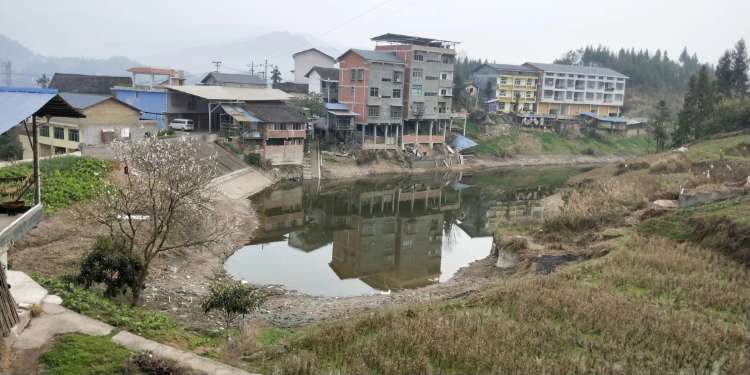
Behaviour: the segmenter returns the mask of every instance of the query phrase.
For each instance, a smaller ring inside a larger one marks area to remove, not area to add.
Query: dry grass
[[[626,237],[609,255],[589,262],[565,268],[547,277],[525,277],[501,282],[477,296],[462,300],[378,311],[314,328],[292,344],[288,355],[279,357],[276,372],[290,374],[335,372],[340,373],[412,374],[489,373],[600,373],[631,374],[660,373],[671,374],[746,373],[750,371],[748,320],[750,297],[747,292],[750,282],[746,271],[735,263],[717,254],[695,246],[678,244],[665,239]]]
[[[650,172],[654,174],[663,174],[684,173],[690,171],[690,163],[685,155],[681,153],[673,153],[665,155],[652,165]]]

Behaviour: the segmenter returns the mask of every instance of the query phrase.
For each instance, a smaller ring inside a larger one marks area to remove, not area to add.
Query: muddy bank
[[[443,166],[428,168],[408,168],[392,161],[380,160],[365,164],[359,165],[353,160],[348,158],[324,159],[321,169],[323,180],[353,179],[383,175],[414,174],[437,172],[482,170],[489,168],[536,166],[569,166],[602,164],[622,162],[627,158],[616,156],[609,156],[599,157],[582,155],[578,156],[564,155],[545,155],[532,157],[521,157],[509,159],[477,158],[468,158],[464,165],[454,165],[449,168]]]

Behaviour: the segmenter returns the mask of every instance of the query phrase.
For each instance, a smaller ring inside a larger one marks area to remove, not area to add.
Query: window
[[[422,102],[415,102],[413,106],[413,112],[417,115],[422,115],[424,112],[424,103]]]
[[[39,129],[39,135],[42,137],[49,137],[49,126],[41,126]]]
[[[438,102],[438,113],[445,114],[443,113],[447,113],[447,103],[445,102]]]
[[[68,140],[74,142],[79,142],[79,130],[77,129],[69,129],[68,134]]]
[[[594,93],[590,92],[587,92],[585,95],[587,101],[590,101],[594,99]]]
[[[498,105],[498,110],[503,111],[505,110],[505,103],[503,102],[499,102]]]
[[[390,109],[390,118],[396,120],[401,119],[402,115],[402,108],[398,106],[391,106]]]
[[[63,140],[65,139],[64,134],[64,128],[58,127],[54,127],[54,138],[57,139]]]
[[[567,92],[566,93],[566,99],[570,100],[573,99],[573,92],[569,91]]]
[[[412,85],[412,95],[415,96],[422,96],[423,94],[423,86],[421,85]]]
[[[623,95],[619,94],[615,94],[615,101],[617,102],[621,102],[623,99]]]
[[[527,91],[526,93],[526,97],[529,98],[534,98],[535,94],[534,91]]]
[[[553,91],[551,90],[544,90],[544,98],[552,98],[553,96]]]
[[[412,70],[412,77],[415,81],[422,80],[423,78],[423,69],[418,69],[416,68]]]
[[[401,98],[401,89],[393,89],[392,96],[392,98]]]
[[[454,57],[451,55],[442,55],[441,57],[441,61],[445,64],[453,64],[454,62]]]
[[[498,96],[501,97],[505,97],[507,96],[507,92],[504,90],[499,90],[498,92]]]
[[[424,61],[424,55],[417,51],[415,51],[413,57],[414,61]]]
[[[514,84],[517,85],[521,85],[521,80],[519,79],[515,79]]]
[[[449,72],[441,72],[440,75],[440,80],[452,80],[452,74]]]
[[[594,81],[587,81],[587,88],[590,89],[594,89],[596,86],[596,82]]]
[[[401,83],[403,78],[403,72],[399,71],[394,71],[393,74],[393,82],[396,83]]]
[[[364,69],[352,69],[350,72],[350,80],[353,81],[363,81],[364,79]]]
[[[370,96],[373,97],[379,97],[379,88],[375,87],[371,87],[370,90]]]
[[[451,90],[446,88],[443,88],[439,89],[439,95],[445,97],[450,97],[451,95]]]
[[[368,106],[368,117],[379,117],[380,115],[380,107],[378,106]]]
[[[530,86],[536,86],[536,80],[532,79],[528,79],[527,84]]]
[[[554,84],[554,79],[552,78],[545,78],[544,82],[545,86],[553,86]]]
[[[425,91],[424,96],[429,97],[433,97],[437,96],[437,93],[435,92],[426,92]]]
[[[619,90],[623,90],[624,88],[624,83],[619,82],[617,83],[616,84],[616,89]]]

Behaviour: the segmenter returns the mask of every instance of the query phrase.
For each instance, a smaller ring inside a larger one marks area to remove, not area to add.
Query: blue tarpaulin
[[[602,122],[619,123],[627,123],[627,120],[623,117],[622,117],[600,116],[594,113],[590,112],[583,112],[579,115],[592,118]]]
[[[7,131],[33,115],[44,116],[73,117],[85,117],[80,113],[61,98],[58,94],[57,90],[50,89],[15,87],[0,87],[0,134]]]
[[[459,152],[469,149],[478,145],[477,143],[470,139],[466,137],[461,135],[457,135],[451,143],[451,147],[452,147]]]

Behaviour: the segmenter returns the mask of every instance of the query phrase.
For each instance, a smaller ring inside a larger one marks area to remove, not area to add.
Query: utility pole
[[[216,70],[214,71],[219,72],[220,67],[222,63],[222,61],[219,61],[218,60],[210,62],[216,66]]]
[[[259,68],[263,66],[263,64],[254,64],[254,60],[251,60],[251,63],[248,65],[249,69],[251,75],[255,75],[255,69],[256,67]]]

